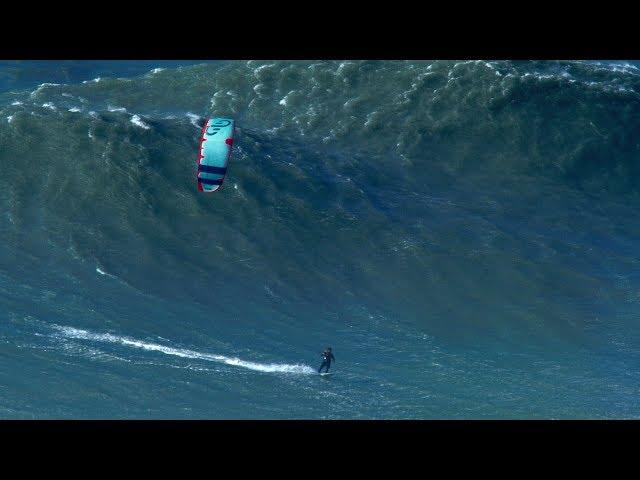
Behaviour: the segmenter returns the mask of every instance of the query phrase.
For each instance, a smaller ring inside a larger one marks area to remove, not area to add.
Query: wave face
[[[640,150],[640,73],[638,62],[476,61],[230,61],[193,64],[170,62],[0,62],[0,220],[1,355],[18,366],[1,373],[14,394],[0,393],[0,416],[11,418],[87,417],[308,418],[490,418],[631,417],[638,376],[638,222]],[[196,153],[202,120],[209,116],[234,116],[238,127],[229,173],[220,194],[207,196],[196,191]],[[313,374],[318,350],[332,343],[343,373],[319,384]],[[139,392],[158,388],[158,374],[175,386],[159,399]],[[49,392],[42,401],[25,404],[24,399],[41,388]],[[63,392],[72,386],[87,393],[86,399],[69,399]],[[335,398],[333,409],[317,398]],[[33,384],[25,385],[26,374],[37,376]],[[620,385],[614,393],[603,385]]]

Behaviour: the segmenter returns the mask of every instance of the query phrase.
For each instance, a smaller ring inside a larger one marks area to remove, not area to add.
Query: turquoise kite
[[[221,186],[225,177],[233,143],[234,129],[234,120],[226,118],[211,118],[206,121],[203,128],[199,151],[197,180],[198,190],[205,192],[216,192]]]

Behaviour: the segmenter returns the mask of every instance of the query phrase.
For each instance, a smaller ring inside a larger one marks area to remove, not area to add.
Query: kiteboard
[[[202,132],[199,151],[197,180],[198,190],[204,192],[216,192],[221,186],[225,177],[233,143],[234,129],[234,120],[227,118],[210,118],[205,122]]]

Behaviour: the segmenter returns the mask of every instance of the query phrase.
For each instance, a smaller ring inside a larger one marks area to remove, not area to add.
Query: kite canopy
[[[206,121],[203,128],[199,151],[197,181],[199,191],[208,192],[214,192],[218,190],[222,184],[226,175],[227,167],[233,144],[234,126],[234,120],[226,118],[211,118]]]

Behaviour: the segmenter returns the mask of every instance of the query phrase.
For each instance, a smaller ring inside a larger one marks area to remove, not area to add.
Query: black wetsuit
[[[318,371],[320,373],[325,366],[326,368],[325,372],[328,372],[332,360],[335,361],[335,357],[333,356],[332,352],[328,351],[324,351],[321,355],[322,355],[323,360],[321,365]]]

